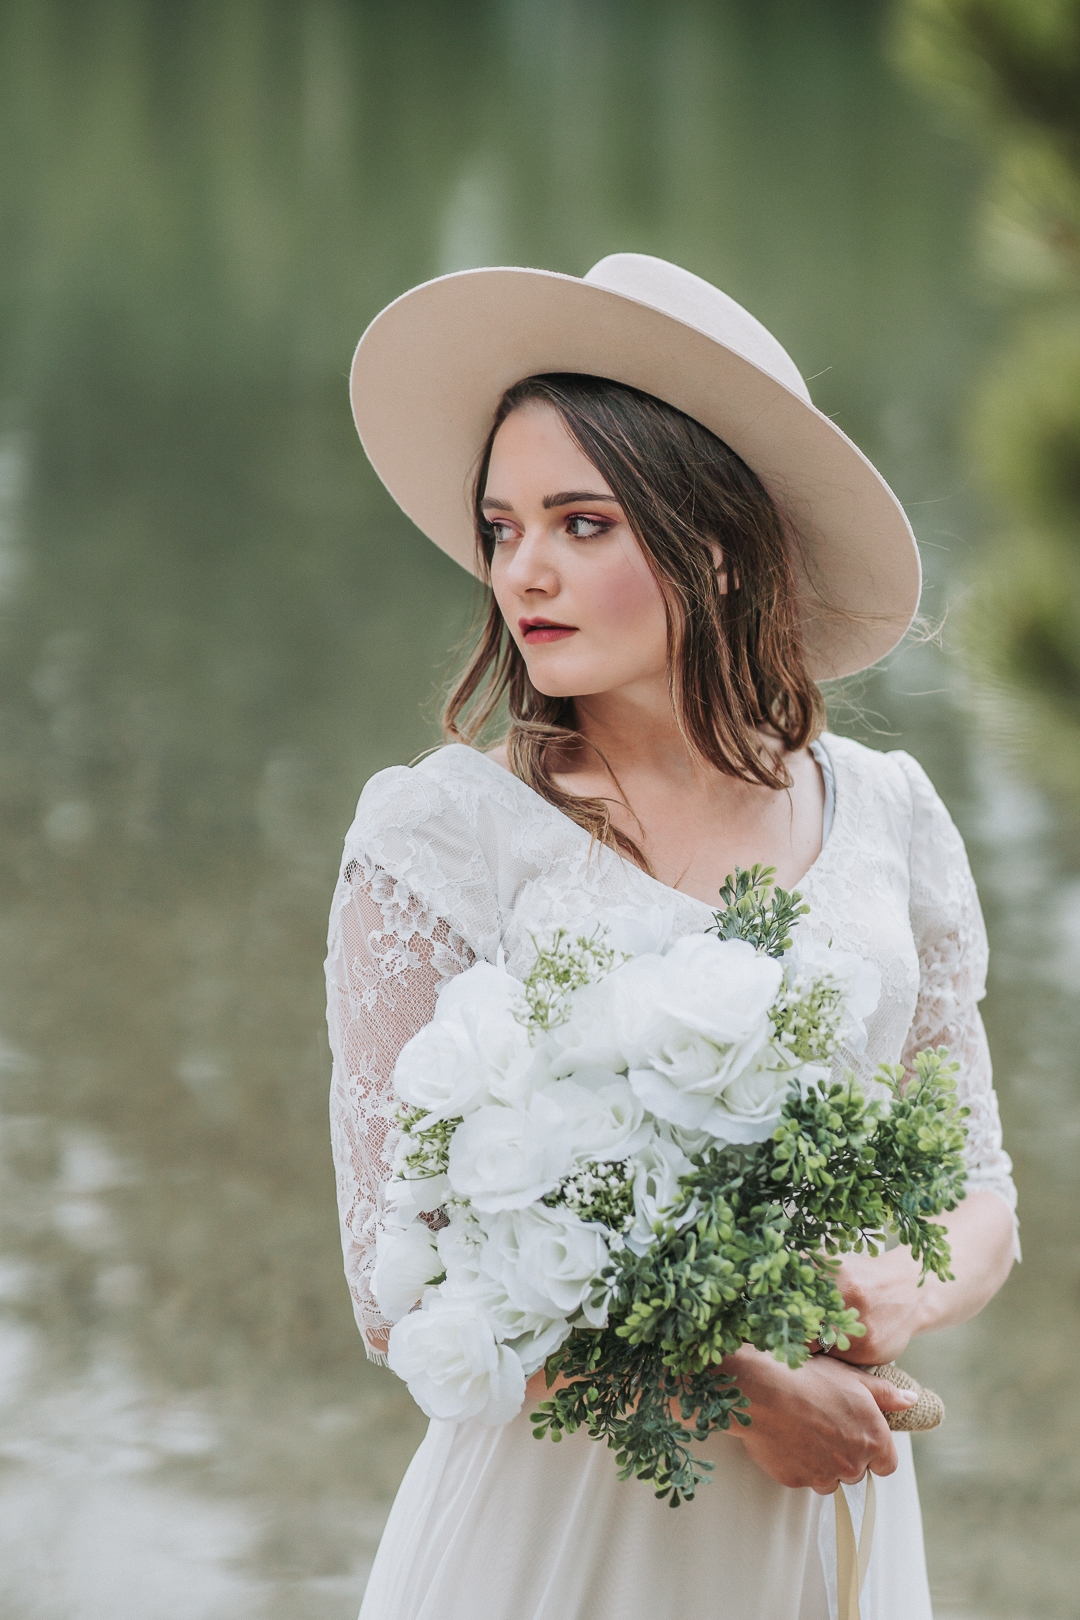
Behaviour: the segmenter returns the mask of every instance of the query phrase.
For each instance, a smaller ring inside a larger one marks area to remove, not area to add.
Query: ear
[[[713,566],[718,577],[720,594],[725,595],[729,593],[729,579],[723,549],[717,541],[710,541],[710,549]]]

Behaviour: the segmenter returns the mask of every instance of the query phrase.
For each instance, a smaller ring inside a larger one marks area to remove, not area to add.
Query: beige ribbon
[[[860,1593],[871,1554],[876,1508],[876,1501],[873,1475],[867,1471],[863,1516],[857,1545],[850,1511],[842,1486],[838,1485],[834,1495],[836,1527],[838,1620],[860,1620]]]

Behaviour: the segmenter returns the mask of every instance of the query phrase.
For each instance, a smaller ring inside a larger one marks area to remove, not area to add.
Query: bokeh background
[[[1080,2],[1073,0],[157,0],[0,0],[0,1615],[23,1620],[352,1620],[393,1489],[423,1428],[401,1385],[364,1361],[341,1275],[326,1124],[321,954],[339,846],[364,779],[435,741],[436,695],[475,606],[470,582],[402,519],[365,464],[348,417],[345,374],[356,337],[385,301],[432,274],[496,261],[579,272],[614,249],[658,252],[721,284],[773,328],[811,379],[815,397],[874,458],[908,505],[927,559],[930,637],[832,701],[836,727],[917,754],[939,784],[970,843],[995,947],[987,1014],[1022,1201],[1025,1264],[978,1322],[912,1349],[906,1363],[946,1397],[947,1426],[916,1443],[939,1620],[1060,1620],[1079,1614],[1080,1080]]]

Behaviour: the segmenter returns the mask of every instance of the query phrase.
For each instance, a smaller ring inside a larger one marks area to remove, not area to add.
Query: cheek
[[[656,640],[666,647],[667,626],[663,597],[658,583],[641,554],[629,555],[622,551],[614,555],[589,583],[592,588],[588,590],[590,614],[598,630],[609,630],[623,633],[632,632],[636,639]]]

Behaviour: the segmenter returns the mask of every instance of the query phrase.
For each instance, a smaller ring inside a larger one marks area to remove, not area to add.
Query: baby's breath
[[[524,984],[524,1009],[518,1020],[528,1027],[533,1037],[566,1022],[571,1012],[571,999],[575,991],[603,977],[625,959],[605,942],[602,929],[597,928],[592,935],[573,938],[563,929],[557,930],[548,946],[536,945],[536,960]]]
[[[634,1217],[633,1183],[626,1163],[591,1162],[569,1173],[542,1201],[548,1206],[565,1208],[585,1221],[601,1222],[613,1232],[625,1232],[632,1225]]]
[[[777,1042],[798,1062],[830,1063],[837,1050],[844,1014],[844,990],[829,974],[813,975],[795,972],[787,974],[770,1012]]]
[[[462,1121],[460,1116],[447,1119],[431,1119],[427,1111],[420,1109],[403,1109],[399,1116],[402,1131],[412,1145],[404,1160],[404,1165],[416,1178],[440,1175],[447,1170],[450,1140]]]

